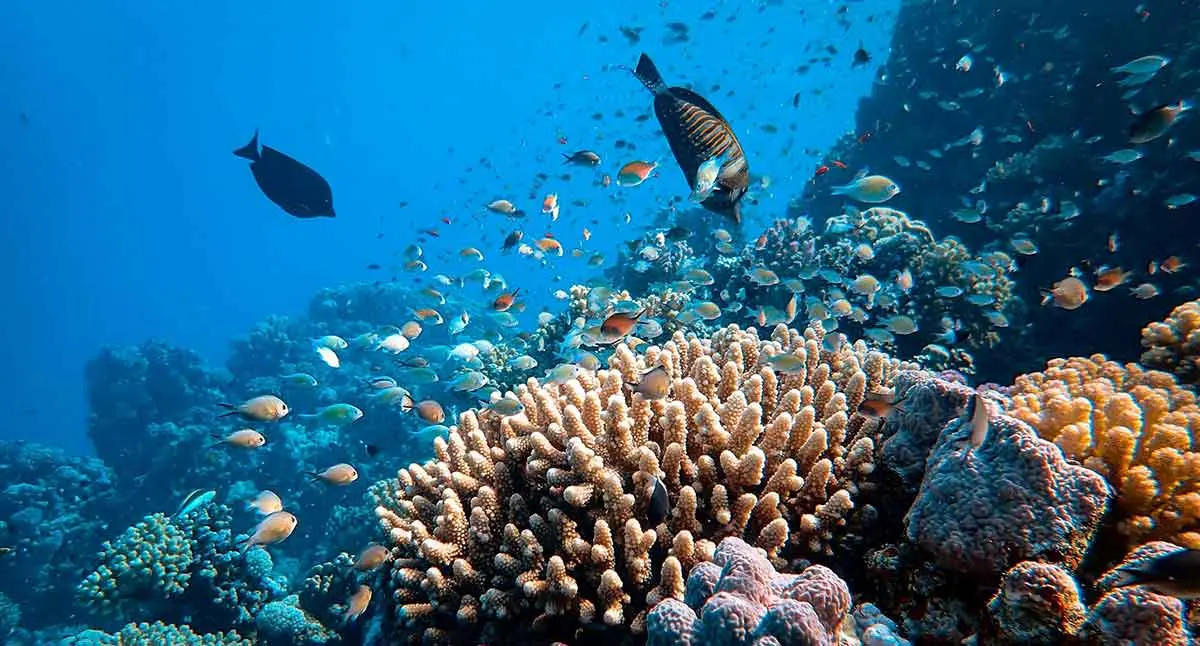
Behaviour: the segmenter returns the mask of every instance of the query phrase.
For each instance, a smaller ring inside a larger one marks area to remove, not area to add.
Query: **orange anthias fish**
[[[815,172],[815,176],[819,177],[825,175],[829,171],[829,167],[825,165],[822,165],[817,168]]]
[[[848,165],[838,160],[833,160],[829,163],[835,167],[839,169],[846,169]]]
[[[1077,278],[1070,276],[1055,283],[1052,289],[1043,290],[1042,306],[1052,303],[1057,307],[1068,310],[1074,310],[1086,303],[1089,297],[1087,286]]]
[[[624,337],[630,333],[639,320],[644,311],[643,309],[633,313],[618,312],[607,317],[600,327],[601,334],[608,339],[619,339]]]
[[[560,211],[559,203],[557,194],[553,193],[548,193],[543,200],[542,213],[550,215],[553,222],[558,219]]]
[[[1102,292],[1111,290],[1127,282],[1132,272],[1123,271],[1121,267],[1115,267],[1111,268],[1103,268],[1096,273],[1096,281],[1093,287],[1096,291]]]
[[[1187,266],[1185,262],[1177,256],[1170,256],[1161,263],[1160,267],[1165,273],[1173,274]]]
[[[741,220],[740,202],[749,187],[749,166],[740,143],[728,122],[710,102],[690,89],[676,86],[669,87],[650,58],[642,53],[633,73],[653,94],[655,114],[674,156],[690,187],[696,187],[698,172],[702,165],[715,159],[723,159],[712,191],[700,204],[710,211],[725,215],[740,224]]]
[[[617,175],[617,185],[625,187],[630,187],[637,186],[646,181],[657,167],[657,162],[632,161],[622,166]]]
[[[508,310],[512,307],[515,298],[521,289],[519,288],[510,293],[502,294],[496,298],[493,304],[493,309],[500,312],[504,312]]]
[[[552,238],[543,238],[535,241],[535,246],[542,251],[546,253],[553,253],[559,256],[562,256],[564,252],[562,245],[556,240]]]

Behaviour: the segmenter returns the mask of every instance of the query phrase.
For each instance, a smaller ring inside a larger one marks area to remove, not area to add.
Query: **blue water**
[[[45,1],[0,4],[0,147],[0,185],[5,201],[0,249],[6,301],[0,323],[2,438],[47,440],[79,454],[88,452],[83,364],[102,347],[162,337],[220,363],[230,341],[270,314],[300,314],[320,287],[377,278],[364,268],[410,243],[414,229],[438,225],[443,236],[425,247],[427,255],[478,243],[481,228],[493,228],[488,256],[512,224],[481,214],[486,200],[511,194],[537,207],[525,194],[536,172],[559,173],[559,153],[631,137],[641,158],[670,160],[664,139],[644,128],[632,139],[632,115],[649,109],[650,97],[629,74],[605,66],[633,64],[642,49],[653,55],[670,82],[723,87],[712,99],[738,130],[756,173],[773,176],[775,196],[750,213],[762,220],[781,213],[787,198],[799,194],[818,161],[801,150],[824,148],[851,128],[857,99],[870,90],[875,66],[850,70],[850,56],[860,40],[882,62],[897,2],[853,3],[851,11],[878,15],[845,31],[835,23],[838,3],[812,2],[787,7],[724,3],[741,7],[736,22],[698,22],[693,2],[355,3],[337,5],[308,1],[174,3]],[[318,169],[333,186],[338,219],[300,222],[262,197],[243,161],[229,154],[257,129],[263,141]],[[652,188],[616,206],[598,200],[562,228],[598,219],[590,249],[612,253],[632,229],[611,227],[629,210],[637,220],[668,196],[686,194],[686,185],[669,162]],[[516,257],[486,265],[512,279],[521,272],[532,307],[550,306],[552,290],[600,273],[576,260],[531,275]],[[660,35],[670,19],[693,24],[690,43],[664,46]],[[802,77],[792,71],[826,43],[835,43],[840,53]],[[616,28],[644,25],[643,43],[630,46]],[[765,134],[760,125],[798,126],[789,136]],[[624,160],[607,148],[604,170],[612,174]],[[498,172],[466,172],[486,157]],[[626,123],[612,116],[613,107],[626,107]],[[790,103],[795,92],[807,93],[797,109]],[[526,232],[538,237],[542,220]],[[458,224],[440,225],[443,213]]]

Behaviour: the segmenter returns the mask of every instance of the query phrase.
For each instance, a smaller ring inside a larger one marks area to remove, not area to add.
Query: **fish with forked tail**
[[[649,56],[642,54],[634,71],[635,76],[655,95],[654,103],[655,113],[677,162],[693,191],[697,190],[699,170],[707,161],[719,158],[723,160],[718,170],[715,184],[700,204],[710,211],[728,216],[736,223],[742,222],[740,202],[749,187],[749,167],[740,143],[727,121],[711,103],[691,90],[681,87],[668,87]]]
[[[265,196],[289,214],[298,218],[335,217],[331,186],[318,172],[289,156],[268,146],[258,144],[258,130],[248,144],[234,151],[236,156],[251,160],[250,168],[257,184]]]

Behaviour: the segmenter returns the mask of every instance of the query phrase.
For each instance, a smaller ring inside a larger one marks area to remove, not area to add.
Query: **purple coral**
[[[1090,644],[1154,644],[1158,646],[1181,646],[1192,643],[1186,624],[1184,603],[1177,598],[1157,594],[1142,586],[1112,588],[1119,578],[1117,570],[1154,557],[1178,550],[1179,546],[1166,542],[1156,541],[1140,546],[1098,580],[1096,585],[1104,595],[1089,611],[1080,634]]]
[[[885,464],[898,474],[915,489],[925,471],[926,462],[946,423],[960,415],[974,391],[966,386],[937,378],[928,372],[918,371],[903,371],[896,377],[895,392],[904,402],[894,425],[895,432],[882,443],[882,454]]]
[[[1060,562],[1072,570],[1079,565],[1107,506],[1110,492],[1102,476],[1089,469],[1069,464],[1056,446],[1039,438],[1033,429],[1016,419],[1001,415],[991,417],[988,434],[982,446],[968,453],[963,444],[970,427],[964,419],[956,419],[945,426],[932,455],[919,493],[906,518],[908,538],[932,554],[940,567],[959,572],[997,576],[1020,559]]]
[[[648,644],[662,646],[680,644],[692,646],[798,644],[821,646],[837,644],[840,625],[850,605],[850,593],[845,583],[832,571],[822,566],[812,566],[797,575],[777,573],[763,553],[735,536],[722,539],[711,563],[701,563],[694,567],[687,583],[686,603],[668,599],[655,606],[647,617]]]

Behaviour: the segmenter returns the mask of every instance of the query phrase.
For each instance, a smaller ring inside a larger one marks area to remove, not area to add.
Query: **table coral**
[[[1193,385],[1200,385],[1200,300],[1194,300],[1176,307],[1164,321],[1151,323],[1142,329],[1142,346],[1148,349],[1141,355],[1141,362],[1147,367],[1173,373],[1181,382]]]
[[[1012,390],[1013,404],[1010,414],[1034,427],[1042,437],[1057,444],[1066,456],[1102,474],[1117,492],[1117,506],[1120,512],[1118,528],[1132,546],[1160,538],[1193,548],[1200,548],[1200,452],[1195,452],[1192,439],[1200,424],[1200,408],[1192,391],[1180,386],[1171,375],[1132,364],[1120,364],[1106,359],[1102,354],[1086,358],[1054,359],[1043,372],[1019,376]]]
[[[541,384],[531,379],[517,390],[525,410],[512,416],[467,411],[445,439],[435,439],[435,460],[401,470],[396,479],[379,482],[371,489],[377,516],[399,552],[388,578],[397,633],[434,643],[489,638],[532,630],[546,636],[557,625],[592,624],[642,632],[647,602],[683,597],[683,572],[711,557],[719,540],[736,535],[765,550],[775,564],[786,564],[791,556],[831,552],[861,484],[874,467],[878,426],[853,413],[868,392],[888,385],[901,364],[858,343],[823,351],[820,327],[800,332],[777,326],[769,340],[760,340],[755,331],[729,326],[707,340],[675,334],[669,342],[637,356],[619,344],[606,370],[583,372],[564,384]],[[672,376],[671,395],[655,402],[631,395],[623,384],[658,364]],[[663,523],[650,523],[647,507],[656,477],[667,487],[671,509]],[[779,374],[763,362],[775,353],[793,353],[802,360],[795,374]]]
[[[650,611],[647,620],[648,646],[673,646],[679,644],[695,646],[721,646],[781,644],[837,645],[841,624],[850,606],[850,593],[845,583],[829,569],[816,564],[797,574],[781,574],[775,571],[763,552],[736,537],[727,537],[718,545],[712,561],[697,564],[688,578],[686,588],[687,603],[673,596],[664,599]]]
[[[1067,463],[1058,447],[1038,437],[1035,431],[1023,422],[1004,415],[992,415],[983,445],[970,451],[964,444],[971,427],[965,417],[956,418],[945,426],[928,464],[920,491],[906,517],[907,537],[932,554],[940,566],[953,571],[985,575],[998,575],[1019,560],[1030,559],[1062,562],[1067,568],[1077,568],[1107,507],[1109,488],[1101,477],[1090,470]]]

